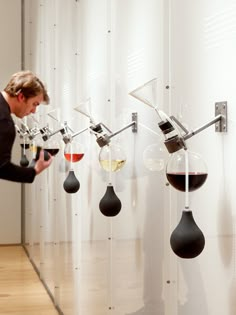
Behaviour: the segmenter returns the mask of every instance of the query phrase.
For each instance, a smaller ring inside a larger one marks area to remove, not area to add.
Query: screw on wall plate
[[[215,131],[218,132],[227,132],[227,101],[223,101],[221,102],[216,102],[215,105],[215,116],[221,115],[222,116],[220,120],[219,121],[215,123]]]

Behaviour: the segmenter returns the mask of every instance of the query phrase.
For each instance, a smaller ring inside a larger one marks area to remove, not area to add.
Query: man
[[[51,155],[48,161],[44,161],[44,153],[42,149],[38,160],[33,167],[29,167],[27,168],[19,166],[11,162],[12,147],[16,136],[15,126],[11,114],[15,114],[17,117],[21,118],[35,112],[40,103],[49,104],[49,97],[43,84],[31,71],[21,71],[12,75],[12,76],[9,82],[2,92],[0,92],[0,178],[3,179],[16,182],[31,183],[34,181],[35,176],[39,174],[51,164],[53,158]]]

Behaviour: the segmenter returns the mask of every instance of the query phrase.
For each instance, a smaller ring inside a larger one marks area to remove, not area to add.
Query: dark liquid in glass
[[[43,150],[47,151],[50,155],[54,156],[59,152],[59,148],[47,148]]]
[[[205,182],[208,175],[207,173],[189,173],[189,191],[191,192],[196,190],[202,186]],[[172,186],[178,190],[185,192],[185,173],[167,173],[166,175],[169,182]]]
[[[69,153],[65,153],[64,155],[67,161],[72,162],[77,162],[81,160],[83,158],[84,154],[85,153],[77,153],[79,154],[75,153],[71,154]]]
[[[25,143],[26,144],[21,143],[20,145],[22,148],[29,149],[30,145],[31,144]]]

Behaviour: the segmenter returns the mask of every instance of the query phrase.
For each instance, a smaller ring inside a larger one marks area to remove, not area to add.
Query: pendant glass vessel
[[[49,153],[50,155],[55,156],[57,154],[58,154],[60,146],[59,143],[60,142],[53,137],[49,138],[44,144],[43,149]]]
[[[21,156],[20,165],[23,167],[27,167],[29,165],[29,161],[26,154],[26,150],[28,150],[30,146],[29,142],[25,138],[24,136],[21,140],[20,144],[21,148]]]
[[[115,172],[120,170],[125,165],[126,159],[124,152],[121,147],[117,145],[110,144],[101,148],[99,155],[99,162],[101,166],[105,171],[110,172]]]
[[[167,163],[166,170],[166,176],[170,184],[175,188],[180,191],[186,191],[186,175],[188,175],[188,191],[191,192],[196,190],[200,188],[205,182],[208,176],[206,163],[198,153],[192,152],[188,150],[188,154],[186,155],[184,150],[180,150],[171,155]],[[188,174],[186,174],[186,162],[188,167]],[[186,156],[189,159],[186,161]]]
[[[79,181],[75,175],[74,170],[73,164],[80,161],[84,156],[84,151],[81,144],[75,141],[70,141],[72,142],[67,143],[64,150],[64,156],[66,160],[70,163],[70,169],[67,177],[63,185],[64,190],[68,193],[75,193],[79,190],[80,186],[80,185]]]

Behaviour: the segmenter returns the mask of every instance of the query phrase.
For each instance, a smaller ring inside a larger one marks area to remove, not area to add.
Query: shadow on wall
[[[222,261],[226,268],[232,265],[232,278],[231,283],[229,289],[229,315],[236,315],[236,245],[235,232],[236,224],[235,219],[236,221],[235,215],[232,215],[232,207],[230,206],[228,201],[224,202],[222,201],[221,203],[219,217],[219,248],[221,256]],[[227,231],[227,235],[226,232],[224,232]]]
[[[205,315],[209,314],[207,304],[206,295],[203,284],[203,281],[201,277],[201,272],[198,261],[198,257],[194,259],[180,259],[179,261],[180,267],[183,273],[184,280],[186,284],[186,290],[185,301],[183,305],[180,304],[178,308],[178,315],[182,315],[199,314]],[[181,286],[179,284],[179,292]],[[181,298],[180,301],[181,303]]]
[[[229,315],[235,315],[236,313],[236,275],[234,275],[232,280],[230,288],[229,301]]]
[[[149,172],[146,192],[146,197],[145,218],[143,238],[143,259],[144,266],[143,307],[127,315],[153,315],[157,314],[164,315],[164,302],[162,298],[163,292],[163,271],[164,249],[164,195],[165,184],[163,172]]]
[[[234,237],[233,230],[235,222],[234,223],[235,219],[232,215],[232,211],[228,201],[223,199],[218,203],[220,203],[219,208],[220,209],[218,217],[218,231],[219,239],[218,244],[221,257],[223,263],[225,267],[229,266],[231,264],[232,260],[232,259],[236,259],[236,258],[232,256],[235,255],[234,240],[233,237]],[[224,196],[221,197],[224,198]]]

